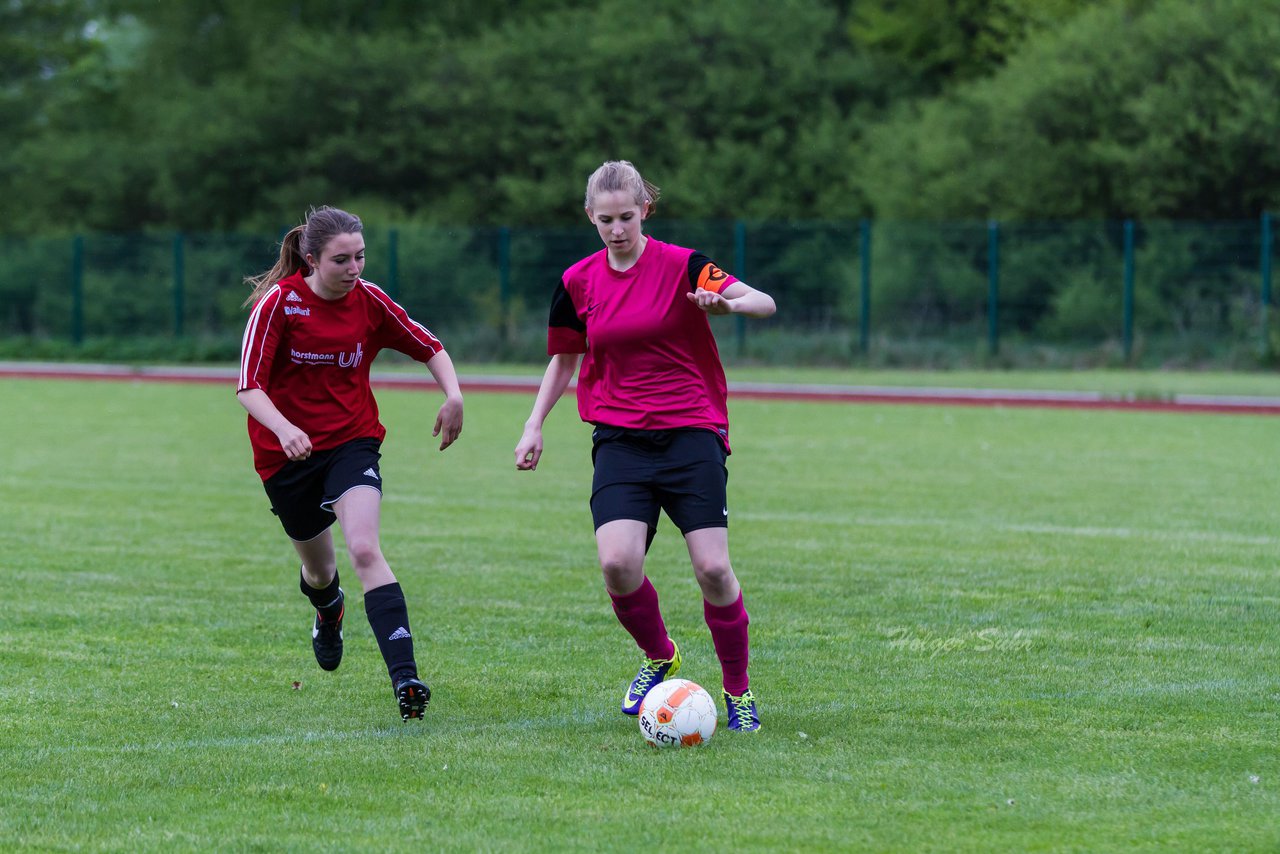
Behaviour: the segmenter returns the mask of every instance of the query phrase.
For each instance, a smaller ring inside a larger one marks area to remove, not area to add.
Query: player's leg
[[[312,628],[313,651],[320,667],[328,671],[337,670],[343,655],[343,621],[345,614],[345,595],[339,584],[336,557],[331,531],[327,528],[318,535],[306,541],[291,540],[301,560],[300,577],[300,589],[316,610]]]
[[[712,527],[690,531],[685,537],[694,571],[704,597],[704,614],[722,670],[722,690],[731,730],[754,731],[760,727],[754,696],[750,690],[748,673],[749,653],[749,616],[744,606],[742,592],[729,560],[727,527]]]
[[[600,525],[596,531],[597,552],[606,589],[611,597],[625,597],[640,588],[645,580],[644,567],[646,544],[649,540],[649,525],[644,521],[629,519],[616,519]]]
[[[726,451],[719,437],[708,431],[686,431],[677,435],[668,454],[668,463],[660,477],[660,495],[664,509],[684,534],[693,569],[704,599],[704,614],[722,670],[722,689],[728,712],[730,729],[752,731],[760,727],[748,678],[749,644],[748,615],[743,604],[742,591],[729,558]]]
[[[688,531],[685,538],[695,576],[705,601],[710,605],[722,607],[732,604],[741,594],[741,589],[732,567],[729,556],[727,527],[709,527]]]
[[[292,461],[263,484],[273,508],[301,561],[299,587],[315,610],[311,630],[313,649],[318,665],[325,670],[335,670],[341,662],[343,651],[342,625],[344,613],[344,595],[339,583],[333,540],[329,529],[336,517],[322,506],[324,491],[324,474],[330,452],[318,452],[306,460]]]
[[[668,635],[661,613],[658,593],[643,571],[646,548],[653,538],[649,522],[632,519],[616,519],[600,526],[596,531],[598,553],[606,587],[616,616],[644,653],[640,668],[624,694],[621,707],[624,714],[638,715],[640,704],[650,687],[677,673],[681,664],[678,648]]]
[[[403,719],[420,718],[430,698],[430,689],[419,679],[405,597],[380,548],[380,519],[381,491],[370,486],[358,485],[345,492],[332,504],[343,532],[352,565],[363,586],[366,615],[385,662]]]
[[[366,486],[357,486],[345,491],[339,498],[332,502],[332,507],[341,528],[352,567],[356,573],[366,594],[371,590],[397,582],[381,550],[380,542],[381,494],[377,489]]]

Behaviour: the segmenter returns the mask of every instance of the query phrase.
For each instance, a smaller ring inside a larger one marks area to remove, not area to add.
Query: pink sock
[[[668,636],[660,611],[658,593],[646,576],[640,587],[634,592],[621,596],[610,595],[614,611],[621,624],[629,632],[646,656],[653,659],[667,659],[673,657],[674,647]]]
[[[741,592],[736,601],[726,606],[716,606],[704,600],[704,616],[711,633],[714,647],[721,664],[724,690],[735,696],[743,694],[749,688],[748,671],[749,649],[748,630],[749,618],[743,604]]]

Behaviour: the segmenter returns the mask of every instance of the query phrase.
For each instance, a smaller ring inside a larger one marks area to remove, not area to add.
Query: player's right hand
[[[517,471],[530,471],[535,470],[543,450],[541,431],[534,428],[526,428],[515,449],[515,462]]]
[[[277,433],[282,449],[290,461],[297,461],[307,459],[313,450],[311,440],[305,432],[291,425],[282,429]]]

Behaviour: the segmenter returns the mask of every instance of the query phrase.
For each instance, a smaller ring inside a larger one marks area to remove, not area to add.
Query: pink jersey
[[[699,287],[716,292],[738,280],[722,271],[702,254],[648,237],[641,256],[629,270],[621,273],[610,268],[605,248],[567,269],[552,301],[548,341],[548,354],[585,353],[576,388],[581,419],[594,424],[636,429],[704,428],[716,432],[728,449],[727,383],[707,315],[685,297]]]
[[[259,299],[252,309],[243,340],[238,390],[262,389],[288,420],[307,433],[315,450],[327,450],[357,438],[384,439],[385,433],[369,381],[371,362],[382,348],[394,349],[424,363],[444,349],[441,343],[427,328],[412,320],[403,308],[378,287],[361,279],[347,295],[331,302],[314,294],[299,272],[278,282]],[[247,423],[256,469],[265,481],[288,461],[275,435],[251,416]]]

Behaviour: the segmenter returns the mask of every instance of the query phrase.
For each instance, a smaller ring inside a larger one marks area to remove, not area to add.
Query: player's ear
[[[594,223],[594,218],[592,210],[590,207],[585,207],[584,210],[587,216],[588,220]]]

